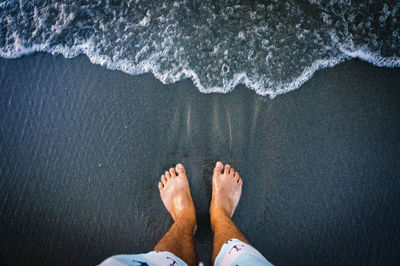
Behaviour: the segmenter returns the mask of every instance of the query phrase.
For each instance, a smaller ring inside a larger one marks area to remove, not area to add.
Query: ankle
[[[196,218],[196,217],[192,215],[188,215],[182,214],[178,216],[177,216],[174,222],[183,232],[189,232],[191,235],[194,231],[197,223]]]
[[[231,221],[231,219],[230,217],[223,208],[212,208],[214,209],[210,210],[210,221],[213,228],[217,227],[219,224],[224,223],[227,221]]]

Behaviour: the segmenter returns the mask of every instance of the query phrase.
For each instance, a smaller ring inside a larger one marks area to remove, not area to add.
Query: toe
[[[214,173],[216,173],[221,174],[223,169],[223,165],[222,162],[218,161],[216,164],[215,168],[214,169]]]
[[[166,176],[164,175],[163,176],[162,174],[161,181],[163,184],[164,186],[166,184],[167,180]]]
[[[175,177],[176,175],[175,169],[174,168],[170,168],[169,171],[172,177]]]
[[[232,168],[231,167],[229,174],[233,176],[234,176],[235,172],[236,171]]]
[[[185,169],[183,165],[183,164],[180,163],[176,165],[176,172],[179,174],[185,174]]]
[[[230,165],[228,164],[226,164],[224,170],[224,174],[229,174],[230,169]]]
[[[239,172],[235,172],[234,177],[237,182],[239,182],[240,178],[239,174],[237,173]]]
[[[159,190],[162,191],[160,190],[164,189],[164,186],[162,182],[159,182],[158,185]]]
[[[170,172],[166,171],[165,174],[165,175],[167,179],[167,180],[171,178],[171,176]]]

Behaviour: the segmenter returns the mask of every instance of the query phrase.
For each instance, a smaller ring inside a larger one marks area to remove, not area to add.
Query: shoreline
[[[226,94],[232,92],[239,86],[244,86],[261,96],[266,96],[273,100],[276,97],[299,89],[319,71],[335,67],[341,64],[351,61],[359,61],[370,64],[376,67],[389,68],[400,68],[400,58],[395,56],[389,57],[383,57],[376,53],[370,52],[361,47],[353,51],[347,50],[342,50],[343,54],[340,57],[327,59],[320,59],[313,62],[311,66],[306,67],[300,75],[290,82],[281,85],[277,88],[265,90],[260,82],[254,82],[247,77],[247,73],[236,73],[231,81],[223,87],[219,87],[205,88],[201,83],[196,73],[190,69],[184,69],[179,77],[167,82],[163,75],[154,70],[150,61],[143,65],[133,65],[126,62],[112,62],[105,57],[94,55],[90,51],[84,50],[87,48],[76,48],[74,52],[69,51],[67,52],[57,46],[48,51],[44,51],[41,45],[36,48],[24,49],[16,55],[12,55],[0,54],[4,59],[15,60],[25,56],[33,56],[36,54],[48,54],[54,56],[61,56],[65,59],[73,59],[79,57],[86,57],[92,64],[100,66],[113,71],[120,71],[125,74],[133,76],[151,74],[164,85],[170,85],[183,80],[190,80],[195,86],[200,93],[219,93]]]

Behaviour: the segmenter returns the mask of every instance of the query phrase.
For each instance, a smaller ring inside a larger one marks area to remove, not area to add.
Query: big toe
[[[218,161],[216,164],[215,168],[214,169],[214,173],[217,174],[222,174],[223,166],[222,162]]]
[[[184,175],[186,174],[185,169],[183,165],[184,164],[178,163],[175,168],[177,173],[180,174]]]

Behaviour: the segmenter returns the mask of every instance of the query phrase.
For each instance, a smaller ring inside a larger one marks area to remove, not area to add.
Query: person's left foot
[[[176,223],[177,220],[187,222],[195,227],[196,221],[195,208],[193,202],[190,191],[189,184],[186,174],[185,170],[182,164],[177,164],[175,169],[172,168],[165,172],[162,176],[158,186],[160,191],[161,198],[165,206],[170,213]]]

